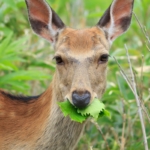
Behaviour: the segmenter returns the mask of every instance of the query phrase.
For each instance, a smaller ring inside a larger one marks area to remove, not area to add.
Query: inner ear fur
[[[108,39],[110,42],[114,41],[117,37],[124,33],[129,27],[131,22],[133,7],[134,0],[114,0],[107,10],[105,12],[101,19],[99,21],[97,25],[103,29],[108,33]]]
[[[42,37],[51,42],[53,42],[55,41],[55,37],[58,33],[59,31],[65,27],[65,25],[59,17],[51,7],[47,4],[45,0],[26,0],[26,3],[28,11],[29,20],[32,28],[35,33]]]

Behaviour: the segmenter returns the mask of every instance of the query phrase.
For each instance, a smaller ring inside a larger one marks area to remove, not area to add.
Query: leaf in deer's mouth
[[[77,112],[81,114],[83,116],[90,116],[96,119],[98,119],[100,112],[103,112],[105,108],[104,104],[97,99],[94,99],[92,103],[84,109],[77,109]]]
[[[59,102],[58,104],[65,117],[68,116],[70,117],[72,121],[75,121],[81,123],[87,119],[89,117],[91,117],[95,119],[95,120],[99,119],[97,118],[103,116],[108,116],[110,119],[110,113],[106,110],[105,109],[105,105],[97,99],[94,99],[92,103],[85,108],[84,109],[80,109],[73,106],[68,100],[64,102]]]

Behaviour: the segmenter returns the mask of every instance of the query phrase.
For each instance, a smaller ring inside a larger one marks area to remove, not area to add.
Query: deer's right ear
[[[39,35],[47,40],[52,43],[56,42],[55,41],[56,36],[59,32],[59,31],[65,27],[64,23],[61,20],[58,16],[48,5],[45,1],[46,0],[26,0],[26,2],[28,10],[29,18],[31,26],[35,33]]]

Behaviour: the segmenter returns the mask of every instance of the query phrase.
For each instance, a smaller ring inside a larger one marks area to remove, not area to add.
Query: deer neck
[[[45,97],[48,93],[49,95],[49,90],[52,89],[52,98],[51,103],[52,101],[50,115],[47,122],[46,128],[43,135],[41,140],[40,143],[42,143],[43,147],[40,148],[42,148],[49,147],[47,148],[58,150],[66,149],[67,150],[73,150],[75,147],[81,135],[85,125],[85,123],[83,123],[83,124],[72,121],[71,120],[69,117],[64,117],[64,116],[60,109],[57,102],[64,101],[62,94],[61,96],[61,91],[59,90],[59,86],[56,81],[55,83],[55,77],[57,76],[54,76],[53,80],[49,88],[45,93]],[[46,144],[43,144],[44,143]]]

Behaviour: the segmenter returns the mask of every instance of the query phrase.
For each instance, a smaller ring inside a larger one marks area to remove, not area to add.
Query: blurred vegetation
[[[49,43],[33,34],[30,27],[27,17],[27,12],[24,0],[1,0],[0,3],[0,87],[14,93],[31,95],[42,93],[48,86],[55,70],[55,65],[52,60],[53,54],[54,53]],[[137,108],[134,96],[131,91],[126,82],[120,74],[118,66],[112,57],[111,57],[109,61],[107,89],[102,99],[105,104],[112,115],[112,119],[104,118],[104,117],[98,120],[102,133],[100,134],[96,127],[92,125],[87,126],[84,134],[78,145],[77,150],[86,150],[90,149],[97,150],[116,150],[120,149],[131,150],[144,150],[143,138],[140,121],[137,112],[138,108]],[[111,56],[115,56],[128,75],[129,67],[127,60],[124,44],[127,44],[131,58],[132,63],[136,77],[136,81],[139,95],[149,112],[150,106],[150,45],[143,33],[134,16],[133,17],[131,27],[127,32],[115,41],[110,51]],[[49,3],[67,25],[76,28],[82,28],[86,26],[92,26],[96,24],[104,12],[110,4],[111,0],[104,1],[100,0],[48,0]],[[136,0],[135,2],[134,11],[142,25],[144,30],[149,37],[150,33],[150,0]],[[145,119],[145,124],[149,146],[150,148],[150,123],[144,113]],[[123,149],[119,148],[123,145]]]

